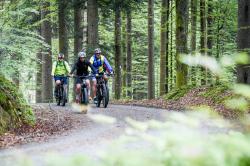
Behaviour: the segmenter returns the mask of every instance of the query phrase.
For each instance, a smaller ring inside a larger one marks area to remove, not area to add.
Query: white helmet
[[[63,59],[64,58],[64,54],[63,53],[59,53],[58,55],[58,59],[62,59],[61,58]]]
[[[79,52],[78,55],[79,58],[84,57],[86,57],[86,53],[84,52]]]
[[[95,54],[100,54],[101,52],[100,48],[96,48],[95,50]]]

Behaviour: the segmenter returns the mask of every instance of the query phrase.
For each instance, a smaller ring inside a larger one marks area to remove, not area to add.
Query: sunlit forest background
[[[109,81],[112,91],[113,97],[117,99],[125,98],[136,99],[157,98],[176,88],[189,85],[195,86],[206,85],[226,84],[231,83],[236,79],[236,75],[232,75],[230,69],[227,75],[220,79],[212,74],[206,69],[198,67],[188,67],[180,63],[179,58],[182,54],[199,55],[204,55],[218,59],[225,57],[231,57],[237,53],[237,31],[238,7],[236,0],[195,0],[179,2],[168,0],[145,1],[141,0],[125,1],[88,1],[80,0],[72,1],[62,0],[58,1],[24,0],[1,0],[1,39],[0,43],[1,53],[1,73],[13,80],[23,93],[29,102],[47,102],[52,101],[52,79],[50,72],[52,61],[56,59],[58,53],[63,52],[71,65],[76,61],[78,52],[86,48],[88,57],[93,55],[94,48],[99,47],[115,69],[116,76]],[[73,86],[73,80],[69,86]]]

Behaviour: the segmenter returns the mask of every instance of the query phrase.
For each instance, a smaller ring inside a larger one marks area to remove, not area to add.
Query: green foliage
[[[9,129],[12,129],[19,126],[23,124],[34,124],[35,120],[34,115],[31,108],[26,102],[23,98],[23,97],[18,91],[14,84],[9,81],[6,79],[1,75],[0,76],[0,134]]]
[[[26,99],[30,93],[30,91],[35,89],[34,85],[36,69],[37,63],[41,63],[41,60],[36,57],[37,53],[43,48],[48,46],[43,42],[43,38],[38,34],[39,27],[41,22],[39,8],[40,4],[39,0],[30,1],[24,0],[17,1],[4,1],[1,3],[0,16],[1,14],[0,21],[0,71],[6,78],[14,80],[15,79],[19,81],[20,85],[20,91],[24,92]]]
[[[167,94],[163,97],[167,100],[177,100],[186,95],[190,90],[194,88],[194,86],[190,85],[188,86],[183,86],[179,88],[176,88],[172,90]]]

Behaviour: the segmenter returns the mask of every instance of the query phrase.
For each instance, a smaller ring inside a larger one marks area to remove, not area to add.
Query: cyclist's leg
[[[76,97],[75,95],[76,99],[75,97],[75,102],[78,103],[80,102],[80,98],[81,88],[81,84],[76,84],[76,88],[75,93],[76,91]]]
[[[90,94],[90,80],[88,79],[87,78],[86,83],[88,91],[88,95],[89,99],[91,99]]]
[[[76,85],[76,91],[75,89],[76,93],[76,94],[80,94],[81,90],[81,85],[82,84],[78,83]]]
[[[67,86],[68,82],[68,78],[67,77],[63,77],[63,85],[64,93],[67,100],[68,88]]]
[[[58,97],[58,90],[61,83],[60,77],[54,76],[55,83],[55,87],[54,92],[55,97]]]
[[[75,89],[76,95],[76,102],[79,103],[80,101],[81,85],[81,79],[77,78],[76,83],[76,91]]]
[[[96,89],[97,81],[95,77],[93,77],[91,78],[92,84],[92,89],[94,102],[96,102],[96,92],[97,90]]]
[[[96,88],[97,84],[97,80],[95,79],[92,80],[93,82],[92,88],[93,92],[93,96],[96,97],[96,90],[97,92]]]
[[[108,81],[108,77],[105,73],[103,76],[103,77],[105,81],[105,85]]]

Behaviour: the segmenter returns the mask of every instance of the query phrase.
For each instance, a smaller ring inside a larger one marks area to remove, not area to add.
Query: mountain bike
[[[57,94],[56,97],[56,102],[59,107],[60,105],[61,103],[63,107],[64,105],[65,107],[67,100],[67,89],[65,88],[68,88],[64,86],[64,81],[63,79],[59,80],[61,81],[61,83],[55,92]]]
[[[86,80],[94,76],[90,75],[87,75],[89,76],[73,76],[74,78],[78,78],[82,80],[81,87],[80,100],[80,104],[82,104],[87,105],[89,102],[88,93],[88,89],[87,85]]]
[[[104,74],[99,74],[101,75],[96,76],[97,81],[97,85],[96,100],[97,100],[96,105],[98,107],[100,107],[102,101],[104,108],[106,108],[109,102],[109,89],[107,83],[104,79]],[[110,74],[106,74],[107,76],[111,76]]]

